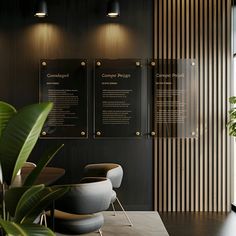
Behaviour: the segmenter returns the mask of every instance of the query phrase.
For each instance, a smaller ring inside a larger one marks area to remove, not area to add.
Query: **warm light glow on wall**
[[[40,58],[46,57],[50,57],[61,56],[58,54],[62,51],[60,49],[63,44],[62,35],[63,34],[59,27],[53,24],[45,23],[40,23],[32,25],[24,30],[21,37],[22,43],[25,42],[29,43],[28,47],[30,48],[28,49],[34,51],[34,54],[40,56]],[[44,55],[43,53],[48,53]]]
[[[90,44],[94,44],[90,46],[94,48],[96,48],[95,53],[97,53],[96,57],[105,57],[110,58],[114,57],[115,58],[124,57],[124,55],[127,55],[132,52],[134,46],[135,36],[132,31],[132,30],[123,25],[116,23],[109,23],[100,26],[95,29],[92,29],[94,30],[88,33],[90,34],[85,36],[85,38],[90,41],[87,42]]]

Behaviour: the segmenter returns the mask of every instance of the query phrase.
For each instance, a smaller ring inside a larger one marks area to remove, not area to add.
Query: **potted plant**
[[[229,135],[236,137],[236,108],[235,106],[233,107],[229,110],[229,119],[228,123],[229,131]],[[229,101],[231,105],[235,105],[236,103],[236,96],[233,96],[229,98]]]
[[[27,178],[22,187],[13,187],[12,184],[19,170],[21,169],[28,158],[38,139],[42,128],[53,105],[52,103],[47,103],[35,104],[25,107],[18,111],[11,105],[0,101],[0,182],[1,186],[0,219],[1,234],[14,236],[19,235],[27,235],[31,236],[38,235],[55,235],[50,229],[44,226],[34,223],[36,219],[40,214],[51,202],[64,194],[69,188],[65,186],[57,186],[47,187],[43,185],[34,185],[34,182],[42,169],[44,168],[57,152],[61,149],[63,145],[57,146],[52,148],[43,155],[39,160],[36,167]]]

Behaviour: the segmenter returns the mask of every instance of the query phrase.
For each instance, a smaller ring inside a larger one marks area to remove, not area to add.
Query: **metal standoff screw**
[[[156,134],[156,132],[152,131],[151,134],[151,136],[155,136]]]
[[[151,63],[151,66],[155,66],[156,64],[153,60]]]
[[[141,66],[141,64],[138,60],[136,63],[136,66]]]
[[[83,60],[81,63],[81,66],[85,66],[86,64]]]
[[[99,60],[96,64],[97,66],[101,66],[101,62]]]
[[[102,134],[100,133],[102,132],[98,131],[96,132],[97,136],[100,136]]]
[[[44,136],[47,134],[44,130],[42,133],[43,137]]]
[[[85,136],[86,134],[83,130],[81,133],[82,136]]]
[[[190,63],[193,65],[191,66],[195,66],[195,62]]]
[[[194,132],[192,132],[192,136],[195,136],[197,134]]]
[[[42,61],[42,65],[45,66],[48,64],[44,61],[43,63]]]
[[[136,134],[136,136],[140,136],[140,132],[137,131]]]

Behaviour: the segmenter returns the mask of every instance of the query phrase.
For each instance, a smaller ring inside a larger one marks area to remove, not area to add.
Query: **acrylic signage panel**
[[[130,59],[114,60],[95,60],[94,77],[94,133],[96,138],[100,138],[109,137],[113,138],[118,137],[141,137],[141,90],[142,70],[143,66],[141,60]]]
[[[198,105],[198,97],[197,66],[195,60],[154,60],[150,62],[151,72],[152,103],[151,114],[152,112],[151,121],[151,135],[158,137],[171,137],[190,138],[194,138],[198,136],[198,118],[199,114]]]
[[[87,61],[80,59],[61,59],[49,60],[45,59],[40,61],[40,102],[50,101],[54,103],[53,111],[51,111],[41,134],[41,138],[86,138],[88,133],[87,122]]]

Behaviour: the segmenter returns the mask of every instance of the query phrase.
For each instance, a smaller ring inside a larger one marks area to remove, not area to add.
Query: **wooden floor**
[[[236,236],[236,212],[224,213],[163,213],[159,212],[162,220],[170,236]]]

